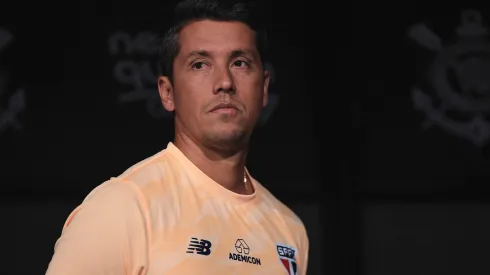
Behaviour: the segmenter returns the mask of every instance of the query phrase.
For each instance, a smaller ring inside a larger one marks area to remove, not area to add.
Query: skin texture
[[[263,69],[263,65],[256,47],[255,32],[246,25],[239,22],[223,22],[204,20],[190,23],[181,30],[179,37],[180,50],[173,63],[173,82],[164,76],[158,78],[158,87],[163,106],[168,111],[175,111],[175,144],[194,164],[215,181],[232,191],[249,195],[253,190],[245,190],[243,181],[248,142],[263,107],[267,105],[268,95],[269,73]]]

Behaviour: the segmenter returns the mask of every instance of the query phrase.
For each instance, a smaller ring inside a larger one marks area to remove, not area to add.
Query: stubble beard
[[[243,150],[247,146],[248,140],[248,134],[243,130],[235,130],[230,133],[223,133],[211,132],[205,133],[204,137],[205,141],[209,146],[221,151],[225,151],[230,152]]]
[[[224,130],[218,129],[209,129],[203,133],[204,142],[205,142],[207,146],[215,149],[220,151],[227,152],[231,153],[236,152],[243,150],[247,147],[250,135],[245,128],[240,126],[236,126],[235,129],[228,129]]]

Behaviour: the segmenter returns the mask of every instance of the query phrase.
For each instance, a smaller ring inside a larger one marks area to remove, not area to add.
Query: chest
[[[148,275],[177,274],[195,274],[199,273],[220,274],[295,274],[298,269],[296,260],[298,252],[295,235],[273,211],[264,210],[259,207],[248,209],[235,209],[227,208],[219,209],[220,205],[214,205],[212,211],[206,207],[201,207],[200,211],[189,211],[179,216],[180,222],[176,219],[172,227],[163,224],[152,232],[151,252]]]

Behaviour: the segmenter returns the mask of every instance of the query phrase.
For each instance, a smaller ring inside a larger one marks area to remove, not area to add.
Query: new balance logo
[[[200,241],[196,238],[191,238],[189,247],[188,248],[187,253],[196,253],[200,255],[204,255],[206,256],[210,255],[211,251],[211,246],[212,246],[210,241],[202,239]]]

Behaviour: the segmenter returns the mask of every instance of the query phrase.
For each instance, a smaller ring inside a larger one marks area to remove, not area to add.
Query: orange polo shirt
[[[47,271],[47,275],[124,275],[204,274],[306,274],[309,244],[305,228],[301,220],[287,207],[278,200],[257,181],[250,176],[255,192],[251,195],[243,195],[232,192],[215,182],[195,166],[173,143],[169,143],[166,149],[133,166],[118,177],[111,179],[95,188],[70,215],[55,246],[55,251]]]

